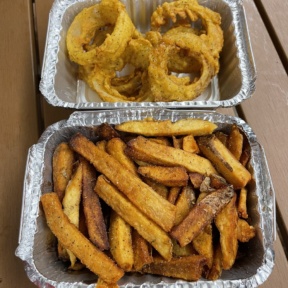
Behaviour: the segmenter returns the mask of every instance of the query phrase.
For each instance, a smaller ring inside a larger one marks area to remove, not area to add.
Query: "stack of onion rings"
[[[76,16],[68,30],[66,39],[68,54],[71,61],[79,64],[79,78],[85,81],[100,97],[104,102],[155,101],[190,101],[199,96],[207,87],[210,83],[212,78],[219,72],[219,59],[223,44],[223,32],[221,28],[221,19],[220,14],[198,4],[197,0],[176,0],[172,2],[166,2],[156,8],[151,17],[151,30],[144,35],[137,31],[124,6],[119,0],[102,0],[100,3],[84,9]],[[198,74],[193,80],[188,77],[177,77],[175,73]],[[172,27],[167,27],[169,22],[173,23]],[[128,70],[128,74],[123,75],[124,70]],[[201,28],[195,28],[201,22]]]

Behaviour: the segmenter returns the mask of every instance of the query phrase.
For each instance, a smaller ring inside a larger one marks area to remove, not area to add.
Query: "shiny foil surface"
[[[50,104],[54,106],[67,107],[78,109],[110,109],[132,107],[136,108],[153,107],[192,109],[226,107],[235,106],[251,96],[255,89],[256,73],[243,4],[241,0],[199,0],[199,4],[210,8],[220,14],[222,18],[222,27],[224,34],[224,46],[220,56],[220,71],[212,80],[207,89],[197,98],[191,101],[171,102],[119,102],[113,103],[105,102],[81,80],[77,79],[77,65],[69,60],[65,40],[67,31],[75,16],[84,8],[96,4],[97,0],[55,0],[50,13],[40,86],[40,90]],[[143,33],[150,30],[150,18],[153,11],[164,2],[171,2],[171,0],[122,0],[136,28]]]
[[[27,274],[31,281],[39,287],[57,287],[61,288],[82,287],[94,287],[98,277],[87,270],[72,272],[67,270],[67,266],[58,260],[55,243],[55,239],[48,227],[41,207],[39,203],[40,196],[44,193],[52,191],[52,155],[57,145],[63,141],[68,141],[74,133],[79,132],[93,140],[98,139],[94,128],[104,122],[115,124],[130,120],[138,120],[150,117],[161,120],[168,119],[174,121],[184,118],[196,118],[208,120],[218,124],[219,130],[229,132],[233,123],[237,124],[249,141],[251,148],[251,159],[249,163],[249,169],[252,174],[252,180],[248,187],[248,207],[249,221],[256,229],[256,236],[243,246],[239,251],[239,256],[231,270],[223,272],[221,278],[216,281],[209,281],[202,279],[196,282],[190,282],[152,275],[127,274],[118,283],[121,288],[142,287],[207,287],[256,287],[264,282],[269,277],[274,265],[274,256],[273,243],[275,239],[275,196],[264,152],[251,128],[241,119],[209,111],[172,110],[160,108],[153,108],[131,109],[124,109],[74,112],[69,119],[54,124],[47,128],[37,143],[29,149],[23,191],[22,215],[19,236],[19,243],[15,255],[24,261]]]

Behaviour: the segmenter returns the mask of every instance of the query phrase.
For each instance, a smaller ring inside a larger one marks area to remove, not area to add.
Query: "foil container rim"
[[[64,101],[57,96],[54,85],[54,81],[56,73],[57,53],[58,53],[61,30],[62,29],[61,22],[64,13],[67,8],[78,2],[84,2],[88,0],[55,0],[50,11],[45,49],[40,83],[39,86],[40,91],[44,96],[47,102],[52,106],[59,107],[89,110],[90,109],[116,109],[129,107],[132,108],[155,107],[161,107],[185,109],[189,108],[202,109],[224,107],[222,108],[235,106],[252,96],[255,90],[256,74],[255,62],[252,50],[250,46],[250,39],[242,0],[223,0],[231,9],[235,26],[236,41],[238,49],[239,63],[242,73],[242,86],[238,94],[232,98],[227,100],[200,101],[162,102],[118,102],[114,103],[104,102],[92,102],[78,103]],[[98,1],[90,0],[91,4]],[[244,23],[240,23],[242,18]],[[239,41],[243,39],[246,41]]]
[[[264,282],[270,275],[274,266],[274,253],[273,244],[275,240],[275,195],[267,164],[263,147],[259,144],[256,136],[249,125],[239,118],[222,114],[214,111],[189,111],[151,108],[149,109],[140,109],[137,111],[126,109],[101,111],[77,111],[71,114],[71,118],[53,124],[47,128],[39,139],[38,143],[30,147],[28,154],[23,191],[23,198],[22,215],[19,236],[19,244],[14,254],[25,262],[25,269],[27,274],[31,281],[40,287],[61,287],[65,288],[80,287],[95,287],[95,284],[91,285],[80,283],[75,283],[57,282],[47,278],[40,273],[34,263],[33,254],[34,237],[37,230],[37,225],[36,221],[39,214],[39,203],[41,191],[41,175],[44,168],[43,160],[45,149],[45,145],[53,134],[60,129],[70,127],[85,127],[94,125],[93,118],[99,125],[101,120],[105,121],[105,116],[114,115],[113,122],[118,123],[124,114],[129,119],[140,119],[142,113],[160,118],[167,117],[174,120],[180,117],[196,117],[200,115],[202,119],[210,119],[215,122],[220,119],[224,120],[229,124],[235,123],[240,126],[248,137],[251,144],[252,153],[255,153],[253,163],[253,167],[260,170],[265,176],[256,179],[256,183],[260,205],[261,231],[263,239],[264,253],[262,265],[257,270],[256,274],[246,279],[226,280],[221,279],[214,281],[200,280],[196,282],[187,282],[179,280],[172,284],[163,282],[159,283],[145,283],[140,287],[177,287],[181,286],[190,288],[195,287],[256,287]],[[262,161],[255,161],[255,157],[261,157]],[[132,288],[139,286],[132,284]],[[264,191],[268,193],[260,193]]]

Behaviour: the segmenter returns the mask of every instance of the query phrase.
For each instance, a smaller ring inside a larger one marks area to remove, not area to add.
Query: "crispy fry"
[[[102,141],[97,141],[96,144],[97,147],[103,151],[107,152],[106,151],[106,149],[107,141],[105,140],[100,140]]]
[[[133,253],[132,240],[131,229],[130,225],[125,222],[115,211],[112,211],[110,215],[109,239],[110,245],[110,251],[114,259],[119,266],[125,271],[131,271],[133,266],[134,258]]]
[[[41,196],[41,201],[49,228],[63,246],[73,252],[76,256],[90,270],[108,283],[116,283],[124,274],[123,270],[118,267],[110,258],[94,246],[69,220],[65,213],[63,212],[61,204],[57,195],[54,191],[50,193],[47,193]]]
[[[189,178],[192,184],[192,185],[195,189],[199,189],[201,184],[202,183],[204,179],[204,175],[196,172],[193,172],[189,173]]]
[[[176,240],[172,239],[173,245],[173,256],[177,257],[188,256],[197,253],[194,248],[192,244],[190,243],[183,247],[182,247],[178,244]]]
[[[143,272],[171,277],[176,278],[180,278],[189,281],[198,281],[201,276],[203,269],[204,265],[206,264],[206,260],[203,256],[199,255],[191,255],[186,257],[174,258],[168,262],[160,258],[155,257],[152,263],[143,267]]]
[[[213,263],[211,269],[209,270],[208,271],[205,276],[208,280],[215,280],[219,279],[222,273],[222,252],[220,243],[217,243],[214,253]]]
[[[142,177],[143,181],[151,187],[157,194],[161,195],[164,199],[168,199],[168,194],[169,192],[168,187],[151,179],[150,178]]]
[[[148,140],[148,139],[141,136],[136,137],[138,138],[132,140],[127,143],[127,147],[126,152],[129,156],[135,159],[143,161],[148,162],[155,165],[172,166],[181,166],[185,168],[190,172],[198,172],[202,174],[206,174],[217,173],[210,161],[206,159],[195,154],[190,153],[179,149],[158,144]]]
[[[240,190],[238,202],[238,207],[237,205],[238,213],[239,217],[242,218],[246,219],[248,218],[247,205],[247,189],[245,187]]]
[[[132,235],[133,250],[134,258],[134,264],[133,269],[136,271],[141,271],[142,267],[147,264],[149,264],[153,262],[152,252],[152,248],[150,244],[134,229],[133,228]]]
[[[242,152],[243,146],[243,136],[240,131],[236,124],[233,124],[231,128],[231,131],[228,137],[227,146],[227,147],[235,157],[239,162]]]
[[[106,180],[103,176],[99,176],[95,186],[95,190],[98,195],[117,213],[130,225],[137,230],[140,235],[145,239],[162,255],[164,259],[170,260],[172,256],[172,244],[171,240],[167,234],[158,226],[154,223],[148,218],[136,207],[119,191]]]
[[[239,189],[245,187],[250,180],[251,176],[250,172],[244,167],[222,143],[215,135],[208,135],[210,136],[205,136],[198,138],[198,144],[201,151],[215,166],[219,173],[222,174],[227,181],[234,186],[235,189]]]
[[[223,143],[223,145],[227,147],[228,137],[229,136],[221,131],[217,131],[214,133],[217,138]]]
[[[213,188],[218,189],[226,187],[228,184],[226,180],[222,176],[214,174],[211,174],[210,177],[210,186]]]
[[[116,130],[126,132],[144,135],[145,136],[171,136],[184,135],[191,134],[195,136],[206,135],[212,133],[217,127],[217,125],[209,121],[198,119],[189,118],[187,119],[181,119],[175,122],[168,120],[158,121],[150,118],[145,120],[133,121],[128,121],[124,123],[116,125],[115,128]]]
[[[168,197],[168,201],[173,204],[175,204],[176,201],[181,190],[181,187],[171,187],[169,193]]]
[[[117,138],[115,137],[108,141],[106,148],[108,153],[121,163],[124,166],[134,174],[138,176],[137,172],[137,168],[135,164],[125,153],[126,146],[127,146],[124,141],[119,138]]]
[[[113,138],[116,137],[116,138],[120,138],[120,137],[119,133],[109,124],[107,123],[103,123],[97,127],[97,132],[100,139],[100,140],[104,140],[108,141]]]
[[[96,288],[117,288],[119,287],[117,283],[108,283],[103,280],[104,279],[98,278],[97,283],[95,287]]]
[[[193,135],[188,135],[183,137],[183,150],[192,153],[196,153],[197,155],[200,151],[197,143]]]
[[[243,148],[241,156],[240,155],[240,160],[239,160],[241,164],[245,167],[247,166],[249,159],[250,161],[251,153],[251,148],[249,143],[247,139],[245,137],[244,139]]]
[[[85,159],[80,159],[83,164],[83,190],[82,194],[84,214],[85,214],[87,228],[90,241],[96,245],[100,250],[105,250],[109,249],[109,242],[101,206],[98,195],[94,191],[96,180],[96,173],[94,167],[88,163]]]
[[[182,149],[183,147],[183,137],[177,138],[176,136],[172,136],[173,143],[173,147],[175,148]]]
[[[75,161],[75,157],[74,153],[66,142],[61,142],[56,148],[53,154],[52,166],[53,170],[53,186],[54,190],[58,195],[61,202],[62,202],[65,192],[66,187],[68,183],[71,178],[73,171],[73,164]]]
[[[239,218],[237,224],[237,239],[241,242],[247,242],[251,239],[255,237],[256,233],[256,231],[254,227],[249,225],[247,221]]]
[[[181,192],[179,196],[175,205],[176,207],[176,214],[175,223],[173,224],[177,225],[188,215],[191,209],[195,203],[195,194],[193,188],[190,186],[185,186],[187,187],[183,187]]]
[[[166,137],[162,137],[158,136],[160,137],[150,138],[149,138],[150,140],[155,142],[159,144],[161,144],[167,146],[171,146],[171,144],[168,138]]]
[[[230,269],[233,265],[235,261],[237,254],[238,249],[237,228],[238,216],[237,212],[236,203],[237,194],[235,193],[233,197],[229,203],[218,214],[215,219],[215,223],[220,233],[220,242],[222,254],[222,266],[224,270]]]
[[[128,170],[109,154],[102,151],[98,148],[82,134],[78,133],[71,138],[70,144],[73,149],[93,164],[96,169],[102,173],[123,193],[127,196],[130,201],[166,231],[170,230],[173,224],[175,218],[176,208],[170,203],[159,195],[150,187]],[[160,146],[167,147],[162,145]]]
[[[149,165],[151,166],[143,166],[138,168],[138,173],[153,180],[166,186],[172,187],[179,186],[186,186],[188,181],[188,175],[185,168],[181,167],[173,167],[155,166]]]
[[[82,180],[83,176],[82,169],[82,163],[80,162],[76,170],[68,184],[66,188],[65,193],[62,204],[63,204],[63,210],[72,224],[74,224],[78,229],[79,227],[80,211],[80,206],[82,190]],[[71,264],[70,268],[74,269],[73,268],[76,263],[76,256],[69,250],[67,250]]]
[[[194,238],[198,236],[201,232],[212,220],[230,201],[234,194],[234,190],[230,186],[224,189],[219,189],[209,194],[203,199],[193,207],[185,219],[179,224],[173,227],[170,234],[173,238],[177,240],[182,247],[193,241]]]

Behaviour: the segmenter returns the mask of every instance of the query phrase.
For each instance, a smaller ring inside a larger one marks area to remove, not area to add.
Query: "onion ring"
[[[130,40],[136,29],[127,13],[124,5],[119,0],[102,0],[100,3],[84,9],[75,17],[67,32],[66,41],[68,53],[70,60],[82,65],[86,65],[95,63],[100,67],[113,67],[120,68],[123,64],[121,57],[126,48],[128,41]],[[88,51],[84,49],[85,45],[89,45],[93,40],[97,31],[108,25],[114,25],[114,29],[112,33],[107,35],[103,43]]]

